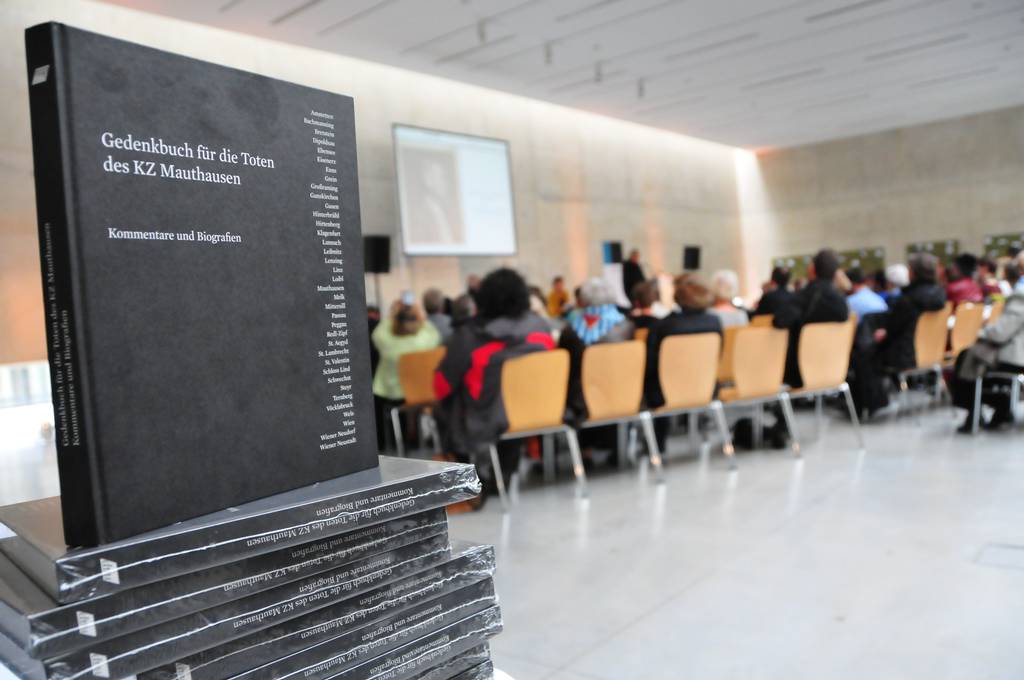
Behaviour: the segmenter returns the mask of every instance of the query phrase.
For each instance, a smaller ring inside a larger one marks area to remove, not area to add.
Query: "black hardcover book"
[[[381,457],[379,467],[269,497],[124,540],[94,548],[66,549],[61,524],[60,498],[52,498],[0,507],[0,521],[16,534],[0,541],[0,549],[55,600],[63,604],[108,594],[331,536],[471,498],[480,492],[480,483],[473,465]]]
[[[443,596],[400,611],[378,622],[349,631],[345,634],[233,677],[232,680],[261,680],[267,678],[301,678],[305,680],[320,680],[331,677],[364,661],[388,653],[409,642],[431,634],[451,624],[496,605],[497,600],[492,579],[486,579]]]
[[[4,557],[0,556],[0,627],[34,658],[52,658],[195,612],[270,589],[282,584],[339,567],[364,557],[390,551],[434,536],[447,534],[447,518],[444,510],[438,509],[337,536],[188,574],[107,596],[60,607]]]
[[[414,676],[413,680],[494,680],[494,668],[490,658],[489,644],[485,644],[468,651],[451,660],[421,674]]]
[[[459,543],[453,543],[451,558],[445,562],[389,584],[289,621],[231,641],[219,646],[139,674],[140,680],[223,680],[338,637],[351,629],[361,628],[396,612],[442,596],[469,585],[490,579],[494,575],[495,559],[493,547]]]
[[[502,631],[502,619],[499,607],[495,606],[450,625],[434,633],[422,637],[394,650],[330,677],[339,680],[406,680],[454,660],[466,652],[477,647]]]
[[[66,541],[71,545],[89,546],[121,539],[192,517],[377,465],[359,216],[353,103],[350,98],[187,58],[49,22],[25,31],[44,297]]]
[[[386,553],[365,558],[336,570],[315,575],[245,598],[220,605],[120,637],[97,642],[86,649],[40,662],[47,678],[69,680],[92,676],[102,678],[125,678],[224,643],[230,640],[295,618],[445,561],[450,553],[447,535],[441,535]]]

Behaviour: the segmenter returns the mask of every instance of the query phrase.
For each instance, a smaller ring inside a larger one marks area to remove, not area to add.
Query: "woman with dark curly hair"
[[[501,367],[505,360],[532,352],[549,350],[555,347],[547,322],[530,310],[530,292],[525,280],[513,269],[501,268],[490,273],[481,282],[476,295],[477,316],[456,328],[446,344],[447,354],[436,371],[434,387],[439,404],[436,413],[446,449],[463,461],[471,460],[474,452],[494,441],[507,429],[508,423],[501,398]],[[502,442],[498,448],[503,470],[508,474],[518,466],[519,446],[516,442]],[[495,488],[495,481],[489,470],[480,470],[486,492]]]

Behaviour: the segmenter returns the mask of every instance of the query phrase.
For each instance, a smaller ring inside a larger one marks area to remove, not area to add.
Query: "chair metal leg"
[[[584,468],[576,431],[572,428],[566,427],[564,430],[572,459],[574,474],[576,478],[578,488],[581,496],[586,497],[588,493],[585,470]]]
[[[398,408],[392,408],[390,412],[390,416],[395,439],[396,453],[399,457],[405,457],[406,453],[405,452],[401,426],[401,415]]]
[[[983,383],[982,377],[975,378],[972,420],[971,429],[972,435],[976,435],[980,427]]]
[[[638,435],[636,426],[631,422],[628,427],[628,432],[626,454],[631,465],[636,465],[637,461],[637,455]]]
[[[653,418],[650,413],[642,413],[640,417],[643,430],[649,453],[650,460],[655,469],[658,482],[664,482],[664,478],[663,461],[657,443],[653,425]]]
[[[789,394],[783,392],[779,394],[779,399],[783,414],[784,419],[791,439],[791,447],[795,457],[801,457],[801,452],[795,423],[795,419]]]
[[[752,443],[755,450],[763,449],[764,413],[763,405],[759,403],[753,407],[752,424]]]
[[[711,403],[711,409],[713,413],[719,432],[723,439],[723,451],[729,462],[730,469],[736,469],[735,451],[728,426],[722,402],[716,401]]]
[[[865,451],[866,447],[859,419],[850,388],[848,383],[844,383],[839,387],[844,396],[853,427],[859,443],[860,450]]]
[[[815,435],[816,439],[821,439],[823,435],[824,424],[823,399],[823,395],[819,394],[814,397],[815,405],[815,426],[816,430]]]
[[[556,478],[556,458],[554,437],[550,434],[545,434],[541,436],[542,448],[542,456],[543,478],[546,483],[554,482]]]
[[[510,505],[506,488],[502,469],[496,445],[491,443],[489,450],[492,467],[492,473],[495,477],[497,487],[500,500],[503,508],[503,512],[508,513],[510,510]]]
[[[695,412],[688,413],[687,422],[688,436],[691,449],[695,451],[698,451],[700,447],[699,432],[699,414]]]

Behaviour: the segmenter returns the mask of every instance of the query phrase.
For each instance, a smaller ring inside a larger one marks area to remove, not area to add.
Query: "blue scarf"
[[[574,311],[570,320],[570,324],[577,336],[588,346],[597,342],[610,332],[612,328],[623,321],[625,317],[612,303],[598,306],[590,306],[583,309]]]

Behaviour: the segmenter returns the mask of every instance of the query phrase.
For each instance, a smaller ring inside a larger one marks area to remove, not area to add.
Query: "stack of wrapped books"
[[[186,680],[296,678],[313,679],[491,678],[488,639],[500,631],[502,624],[492,579],[495,565],[493,547],[450,541],[445,506],[474,496],[480,491],[475,469],[468,465],[382,457],[376,468],[294,490],[94,548],[67,549],[64,545],[59,498],[47,499],[0,508],[5,538],[0,539],[0,663],[21,679],[124,678]]]

